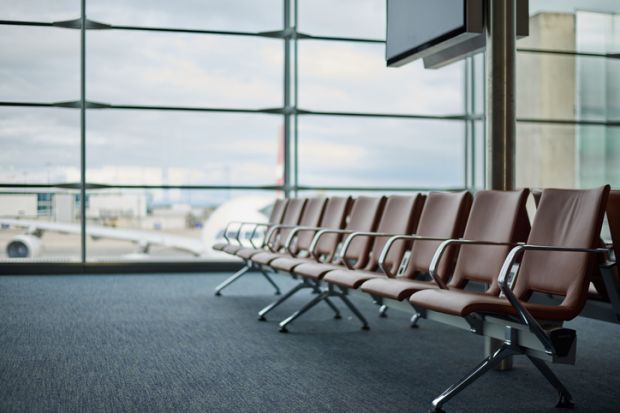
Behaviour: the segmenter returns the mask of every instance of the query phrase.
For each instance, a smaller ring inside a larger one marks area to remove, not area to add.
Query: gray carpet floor
[[[333,320],[331,310],[322,304],[295,323],[288,334],[277,333],[277,322],[312,297],[304,292],[271,314],[269,322],[257,322],[256,311],[274,299],[272,288],[258,275],[250,274],[216,298],[212,290],[227,274],[203,275],[165,275],[69,276],[0,276],[0,412],[420,412],[429,411],[430,401],[482,359],[482,338],[457,329],[423,320],[419,329],[408,328],[408,314],[393,311],[387,319],[379,319],[371,301],[358,296],[353,298],[371,322],[371,331],[363,331],[344,307],[342,320]],[[578,402],[575,412],[620,412],[620,326],[578,318],[570,324],[579,331],[578,358],[576,366],[552,366]],[[513,371],[489,373],[446,405],[447,412],[555,412],[556,392],[526,360],[517,357]],[[285,277],[275,278],[285,288],[293,283]]]

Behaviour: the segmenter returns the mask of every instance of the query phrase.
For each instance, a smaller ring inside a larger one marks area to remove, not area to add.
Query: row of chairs
[[[460,327],[477,334],[501,340],[503,344],[477,367],[433,401],[433,408],[438,412],[447,401],[480,376],[507,357],[524,354],[559,392],[559,406],[572,406],[572,396],[545,362],[575,364],[576,331],[563,327],[563,323],[581,314],[588,297],[611,302],[618,297],[618,278],[613,251],[600,242],[600,234],[606,209],[613,239],[620,233],[620,191],[610,191],[608,186],[589,190],[567,190],[547,189],[537,196],[537,208],[531,227],[526,207],[529,191],[479,191],[473,196],[469,193],[432,192],[427,195],[376,197],[342,197],[278,200],[275,204],[268,224],[232,223],[226,228],[227,242],[213,247],[244,259],[245,267],[217,288],[216,294],[250,270],[259,270],[277,288],[267,272],[274,271],[289,273],[300,281],[293,288],[259,312],[259,319],[264,320],[267,314],[301,289],[312,289],[316,294],[308,303],[280,323],[280,331],[285,332],[292,322],[319,303],[324,302],[340,317],[339,311],[332,299],[339,298],[361,322],[363,329],[368,329],[368,321],[347,297],[353,290],[372,297],[384,315],[387,308],[403,306],[413,311],[412,326],[422,317]],[[244,245],[238,234],[251,225],[254,231],[267,229],[262,245]],[[589,291],[590,280],[596,288]]]

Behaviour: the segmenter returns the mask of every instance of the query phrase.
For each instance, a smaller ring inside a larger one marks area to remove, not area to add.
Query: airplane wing
[[[86,234],[93,239],[104,238],[129,241],[138,244],[143,252],[148,252],[149,245],[159,245],[189,252],[197,256],[201,255],[204,249],[203,244],[201,240],[192,238],[165,234],[160,234],[150,231],[123,229],[91,225],[86,225]],[[68,234],[80,234],[81,229],[80,225],[71,223],[44,222],[32,220],[10,219],[0,218],[0,226],[5,227],[25,228],[28,234],[39,236],[46,231]]]

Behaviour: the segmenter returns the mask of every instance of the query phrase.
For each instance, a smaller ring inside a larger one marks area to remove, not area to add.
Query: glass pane
[[[518,53],[517,58],[516,101],[517,117],[522,118],[551,119],[575,119],[578,97],[575,62],[575,57],[544,54]]]
[[[576,40],[575,17],[574,13],[539,12],[533,13],[530,7],[529,32],[529,36],[519,39],[516,44],[518,48],[570,51],[576,51]]]
[[[439,121],[316,116],[302,116],[299,120],[299,179],[301,184],[317,186],[402,187],[443,188],[464,186],[464,121]]]
[[[485,129],[485,124],[481,121],[475,121],[474,126],[473,153],[474,177],[473,187],[477,189],[484,189],[486,177],[485,175],[486,171],[486,162]]]
[[[614,188],[620,186],[620,128],[598,126],[546,125],[517,124],[517,186],[540,188],[547,187],[586,188],[610,183]]]
[[[576,69],[577,73],[577,89],[578,93],[577,100],[576,116],[580,119],[588,119],[616,121],[620,119],[620,60],[615,59],[585,58],[579,57],[577,61]]]
[[[355,111],[366,112],[432,114],[458,114],[464,112],[463,93],[463,80],[464,70],[463,61],[437,70],[424,70],[421,60],[400,68],[388,68],[384,65],[384,45],[318,41],[300,41],[299,46],[299,104],[302,108],[323,111]]]
[[[80,0],[3,0],[2,5],[2,20],[9,20],[44,21],[46,22],[77,19],[80,15]]]
[[[87,204],[88,233],[87,251],[88,261],[125,260],[191,260],[195,259],[220,261],[236,259],[230,255],[215,251],[211,247],[215,242],[225,242],[223,235],[227,223],[232,220],[238,220],[256,222],[266,222],[274,199],[282,195],[272,191],[227,191],[177,190],[98,190],[89,192]],[[240,238],[252,236],[249,230]]]
[[[517,115],[522,118],[599,120],[597,121],[614,120],[620,118],[620,61],[616,59],[597,57],[557,55],[540,53],[522,53],[517,54]]]
[[[609,59],[605,58],[591,59],[579,58],[577,62],[577,74],[579,95],[578,116],[582,118],[600,118],[608,120],[620,120],[620,59]],[[597,13],[587,12],[577,12],[577,46],[579,50],[593,50],[597,48],[600,53],[620,52],[620,14]]]
[[[205,106],[255,108],[282,106],[283,50],[281,41],[257,38],[114,31],[96,31],[88,34],[88,83],[87,88],[89,100],[111,103],[177,106]]]
[[[281,160],[277,160],[278,148],[282,139],[282,117],[275,115],[253,114],[232,114],[184,112],[121,110],[90,110],[88,114],[87,181],[96,183],[150,185],[230,185],[251,184],[274,185],[281,179]]]
[[[619,31],[617,22],[620,11],[620,3],[616,0],[530,0],[530,36],[518,41],[517,46],[570,51],[591,52],[595,53],[618,52],[619,48],[617,41],[610,41],[614,35],[617,39]],[[583,12],[605,15],[596,18],[592,16],[580,17]]]
[[[0,154],[0,182],[7,183],[20,183],[37,184],[79,182],[80,172],[80,146],[79,111],[70,109],[42,108],[15,108],[1,107],[0,112],[0,143],[2,147]]]
[[[336,1],[322,0],[298,0],[299,14],[299,30],[305,33],[318,36],[351,37],[358,38],[385,39],[386,30],[385,26],[386,20],[385,0],[340,0]]]
[[[165,0],[92,0],[88,2],[87,9],[89,18],[94,20],[117,25],[187,28],[214,30],[245,31],[265,31],[281,29],[283,24],[282,0],[211,0],[207,1],[185,0],[179,0],[172,2]]]
[[[577,174],[575,161],[576,157],[576,128],[572,126],[540,125],[523,124],[517,123],[516,157],[516,186],[537,188],[552,187],[560,187],[571,188],[577,186],[576,178]]]
[[[484,114],[486,96],[485,95],[485,71],[484,67],[485,63],[485,56],[482,52],[473,57],[473,92],[469,92],[473,94],[474,102],[473,106],[475,114]]]
[[[79,31],[56,28],[40,27],[6,26],[0,26],[0,91],[0,101],[34,101],[53,102],[75,100],[79,99],[80,73],[80,40]]]
[[[80,257],[80,234],[79,193],[75,191],[48,189],[33,190],[29,189],[2,189],[0,193],[0,261],[49,261],[53,262],[66,261],[78,261]]]

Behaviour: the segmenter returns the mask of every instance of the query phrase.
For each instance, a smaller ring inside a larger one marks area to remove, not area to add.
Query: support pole
[[[515,47],[516,35],[516,0],[487,0],[485,14],[486,48],[486,89],[487,109],[486,125],[487,147],[487,185],[490,189],[507,190],[514,190],[515,152],[515,69],[516,51]]]
[[[486,0],[485,7],[486,59],[486,102],[487,174],[486,184],[489,189],[506,190],[514,190],[515,162],[515,137],[516,133],[515,114],[516,9],[516,0]],[[502,341],[486,337],[485,346],[486,355],[493,354],[503,345]],[[500,362],[497,368],[501,370],[510,370],[512,366],[512,357],[507,357]]]
[[[86,20],[86,0],[81,0],[80,23],[80,234],[81,262],[83,266],[86,262],[87,257],[86,216]]]
[[[287,199],[291,196],[291,56],[291,46],[292,44],[290,35],[291,31],[291,0],[283,0],[283,4],[284,18],[283,22],[284,38],[284,73],[283,98],[284,112],[283,119],[284,123],[283,144],[283,175],[284,194]]]

